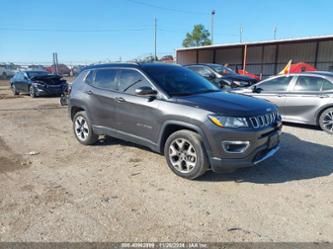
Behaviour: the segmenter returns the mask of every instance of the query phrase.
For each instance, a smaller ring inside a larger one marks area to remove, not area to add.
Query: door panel
[[[160,101],[156,99],[154,100],[144,97],[132,95],[119,93],[116,97],[117,102],[116,105],[116,111],[117,129],[131,134],[151,141],[156,142],[158,135],[159,121],[162,114],[159,109]]]
[[[315,114],[318,109],[322,100],[317,92],[307,93],[295,93],[291,92],[286,95],[285,100],[285,110],[284,114],[286,119],[290,121],[295,121],[304,123],[315,124]]]
[[[86,84],[84,88],[84,95],[86,99],[85,103],[89,103],[89,114],[93,124],[110,128],[116,128],[115,112],[116,104],[115,100],[116,92],[115,93],[116,85],[116,81],[118,70],[116,69],[98,69],[90,71],[85,79]]]
[[[115,113],[115,109],[116,105],[114,97],[115,97],[115,93],[111,91],[100,89],[87,85],[84,91],[86,102],[89,103],[89,114],[93,124],[95,125],[108,127],[111,128],[116,128]]]
[[[297,122],[312,124],[316,124],[315,114],[322,101],[321,94],[321,89],[323,84],[326,80],[320,77],[310,76],[298,76],[293,87],[292,91],[288,92],[286,98],[286,106],[285,111],[286,119]]]

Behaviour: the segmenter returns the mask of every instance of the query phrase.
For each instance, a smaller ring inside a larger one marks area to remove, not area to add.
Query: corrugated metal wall
[[[329,40],[316,40],[297,42],[287,42],[278,44],[249,45],[247,49],[247,61],[246,70],[259,75],[268,76],[273,75],[279,72],[283,69],[291,58],[294,62],[305,62],[315,66],[320,70],[333,71],[333,39]],[[230,67],[234,69],[243,67],[244,45],[237,45],[239,46],[221,47],[189,50],[185,51],[177,51],[177,60],[178,64],[208,63],[229,64]]]

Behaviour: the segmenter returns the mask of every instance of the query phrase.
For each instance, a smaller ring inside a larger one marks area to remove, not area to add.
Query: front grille
[[[262,128],[270,126],[275,123],[276,123],[277,119],[277,113],[273,112],[262,115],[249,118],[251,124],[253,128],[258,129],[258,128]]]

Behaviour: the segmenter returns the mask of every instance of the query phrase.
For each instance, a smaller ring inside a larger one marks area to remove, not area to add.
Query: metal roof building
[[[258,75],[268,76],[276,74],[282,70],[289,60],[293,60],[293,63],[301,62],[305,62],[314,66],[319,70],[328,71],[333,71],[333,35],[328,36],[323,36],[278,40],[257,42],[230,44],[226,44],[186,48],[181,48],[176,50],[176,55],[177,63],[181,64],[204,63],[228,64],[232,68],[242,69],[245,63],[245,70]]]

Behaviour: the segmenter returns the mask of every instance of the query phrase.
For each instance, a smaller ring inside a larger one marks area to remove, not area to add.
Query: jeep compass
[[[83,144],[90,145],[97,142],[99,135],[106,135],[145,146],[154,151],[164,154],[168,165],[175,174],[188,179],[195,179],[209,170],[216,172],[229,172],[239,168],[253,166],[274,155],[279,150],[279,139],[282,125],[280,115],[276,106],[266,101],[247,96],[223,92],[212,83],[190,70],[177,65],[157,64],[104,64],[87,67],[83,70],[73,83],[69,99],[69,113],[73,123],[73,131],[78,141]]]

